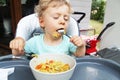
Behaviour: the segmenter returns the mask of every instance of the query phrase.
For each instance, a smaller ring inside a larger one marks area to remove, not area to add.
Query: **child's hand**
[[[13,54],[16,54],[16,55],[21,53],[22,55],[24,52],[24,47],[25,43],[24,39],[23,39],[19,37],[14,39],[10,42],[10,45],[9,45],[12,50]],[[14,52],[14,50],[15,50],[15,51]],[[16,52],[17,52],[18,53],[16,53]]]
[[[80,36],[72,36],[70,39],[70,40],[75,46],[80,47],[84,45],[84,42]]]
[[[12,54],[15,56],[19,56],[17,57],[24,55],[25,54],[24,51],[20,51],[20,53],[18,50],[12,49]]]
[[[85,55],[86,48],[85,47],[85,41],[83,40],[82,39],[80,36],[74,36],[70,38],[70,41],[76,46],[77,46],[76,52],[73,54],[77,57],[80,57]]]

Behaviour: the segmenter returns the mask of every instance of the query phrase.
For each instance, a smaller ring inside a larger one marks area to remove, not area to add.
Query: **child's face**
[[[43,26],[45,31],[45,35],[49,35],[53,37],[55,37],[52,35],[56,32],[58,31],[56,30],[63,28],[65,31],[68,25],[69,17],[70,16],[69,9],[67,5],[63,5],[59,7],[51,7],[47,8],[43,14],[44,15],[40,18],[40,22],[41,26]]]

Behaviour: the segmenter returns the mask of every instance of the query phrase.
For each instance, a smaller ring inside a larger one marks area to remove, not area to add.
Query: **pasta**
[[[56,38],[60,37],[60,34],[58,32],[54,32],[53,34],[54,38]]]
[[[50,60],[46,60],[46,62],[45,63],[41,63],[36,66],[35,69],[41,72],[52,73],[57,73],[66,71],[70,69],[70,68],[69,64],[66,64],[60,61]]]

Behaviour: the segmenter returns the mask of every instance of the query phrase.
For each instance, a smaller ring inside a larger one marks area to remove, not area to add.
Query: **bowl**
[[[31,59],[29,64],[32,72],[34,76],[36,79],[37,80],[70,80],[70,78],[71,78],[73,73],[76,66],[76,60],[72,57],[68,55],[64,54],[40,54],[42,55],[38,55],[38,57],[35,57]],[[57,61],[55,60],[62,62],[66,64],[69,64],[70,68],[69,70],[63,72],[53,73],[47,73],[39,71],[35,69],[36,66],[41,63],[46,62],[46,60],[53,60]]]

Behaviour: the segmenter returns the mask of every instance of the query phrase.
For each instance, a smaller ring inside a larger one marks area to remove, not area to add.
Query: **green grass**
[[[95,34],[99,34],[101,32],[103,25],[104,24],[94,20],[90,20],[90,24],[95,30]]]

